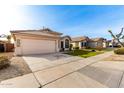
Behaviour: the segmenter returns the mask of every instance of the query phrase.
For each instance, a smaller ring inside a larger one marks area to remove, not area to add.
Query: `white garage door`
[[[55,41],[45,40],[38,40],[26,39],[22,39],[22,53],[25,54],[39,54],[48,53],[52,53],[56,51],[55,46]]]

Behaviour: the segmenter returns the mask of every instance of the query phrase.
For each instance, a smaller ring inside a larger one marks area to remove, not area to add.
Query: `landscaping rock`
[[[1,69],[10,65],[11,62],[10,62],[6,56],[2,56],[1,58],[0,56],[0,69]]]
[[[91,50],[92,52],[96,52],[96,50]]]

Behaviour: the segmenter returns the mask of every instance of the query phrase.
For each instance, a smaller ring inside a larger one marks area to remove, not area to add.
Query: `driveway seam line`
[[[121,78],[118,85],[118,88],[120,88],[121,83],[124,76],[124,70],[121,77]]]
[[[40,84],[40,83],[34,74],[35,73],[32,73],[37,82],[40,86],[39,88],[42,88],[42,84]]]
[[[82,60],[84,59],[80,59],[72,61],[71,61],[67,63],[60,64],[53,66],[45,68],[40,70],[35,71],[31,71],[34,73],[39,71],[43,71],[47,69],[53,68],[59,66],[71,63],[73,63],[73,62]]]
[[[75,72],[76,72],[78,71],[74,71],[72,72],[71,72],[67,74],[63,75],[63,76],[56,79],[45,84],[43,86],[47,85],[51,83],[53,83],[53,82],[58,80],[71,74]]]

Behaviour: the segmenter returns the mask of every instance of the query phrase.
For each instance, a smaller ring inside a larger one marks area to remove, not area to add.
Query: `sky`
[[[52,5],[21,5],[19,6],[0,6],[0,30],[1,28],[0,34],[9,34],[10,30],[15,30],[34,29],[41,29],[44,27],[42,26],[47,27],[55,31],[63,33],[65,35],[70,35],[71,37],[82,36],[87,36],[91,38],[99,37],[103,37],[109,39],[111,39],[111,35],[108,32],[108,30],[112,30],[114,34],[118,33],[124,25],[124,6],[112,6],[84,5],[56,5],[58,6]]]

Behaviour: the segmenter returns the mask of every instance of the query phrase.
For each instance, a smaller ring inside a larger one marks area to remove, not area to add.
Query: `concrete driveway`
[[[124,63],[122,62],[116,62],[110,61],[112,62],[104,61],[101,61],[94,63],[83,67],[83,68],[77,70],[71,73],[71,72],[62,77],[58,79],[57,79],[51,83],[46,82],[50,79],[50,78],[46,81],[41,81],[44,86],[42,87],[49,88],[53,88],[51,87],[57,88],[55,87],[60,88],[74,88],[72,87],[77,88],[120,88],[118,87],[123,88],[124,86],[124,76],[123,78],[124,72]],[[41,78],[44,80],[46,79]],[[42,77],[44,77],[43,74]]]
[[[123,88],[124,86],[124,62],[122,61],[100,61],[112,55],[114,53],[112,52],[108,52],[106,53],[95,56],[83,59],[81,59],[78,57],[73,57],[68,55],[62,54],[55,54],[43,55],[39,55],[25,56],[24,59],[26,60],[33,72],[30,74],[7,80],[1,82],[0,84],[1,86],[0,87],[33,87],[52,88]],[[12,84],[13,85],[8,85],[8,84]],[[35,65],[34,67],[32,66]],[[38,70],[37,68],[38,66]]]
[[[57,66],[62,64],[66,64],[67,63],[76,61],[80,60],[84,59],[83,58],[71,56],[66,54],[58,53],[52,53],[50,54],[43,54],[33,55],[23,56],[24,59],[29,66],[32,71],[33,72],[41,70],[48,68]]]
[[[124,63],[122,62],[104,61],[100,61],[100,59],[102,59],[106,57],[106,53],[101,55],[99,55],[92,57],[84,59],[84,58],[77,57],[71,56],[64,54],[58,53],[54,53],[56,54],[38,55],[32,55],[23,57],[31,69],[34,73],[35,76],[39,82],[42,86],[43,87],[83,87],[122,87],[124,86],[123,84],[124,80],[123,79]],[[110,54],[112,53],[107,53]]]

